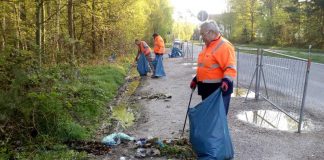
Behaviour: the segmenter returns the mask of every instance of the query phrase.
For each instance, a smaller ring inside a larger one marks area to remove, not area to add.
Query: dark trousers
[[[198,82],[198,93],[201,97],[203,101],[206,98],[219,88],[221,84],[220,83],[212,84],[207,84]],[[231,96],[231,94],[225,95],[222,94],[222,96],[224,104],[226,115],[228,114],[229,107]]]

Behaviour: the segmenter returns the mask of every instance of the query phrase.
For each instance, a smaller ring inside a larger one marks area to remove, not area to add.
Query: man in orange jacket
[[[138,51],[137,55],[135,59],[135,61],[138,61],[140,56],[144,55],[145,56],[147,61],[148,61],[150,69],[153,71],[154,74],[154,68],[152,64],[152,58],[151,49],[145,41],[141,41],[137,39],[135,39],[135,43],[138,47]]]
[[[155,33],[152,35],[154,39],[154,47],[155,59],[153,64],[154,68],[154,72],[153,73],[152,78],[157,78],[162,77],[166,75],[164,70],[163,63],[163,55],[165,52],[165,47],[164,42],[162,38],[159,34]]]
[[[200,33],[205,44],[204,49],[199,53],[198,60],[198,64],[196,77],[194,77],[190,85],[192,89],[196,88],[196,85],[198,85],[198,94],[201,95],[203,101],[206,98],[219,88],[221,88],[226,114],[228,113],[229,106],[231,95],[233,91],[233,81],[236,76],[236,70],[235,53],[233,45],[227,40],[221,36],[219,29],[215,21],[207,21],[202,24],[200,28]]]

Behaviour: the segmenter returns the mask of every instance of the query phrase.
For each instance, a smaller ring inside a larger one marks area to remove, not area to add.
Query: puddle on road
[[[182,63],[182,65],[189,66],[187,65],[197,66],[197,63]]]
[[[233,93],[231,96],[232,97],[241,97],[245,98],[248,90],[244,88],[234,88]],[[250,91],[248,95],[247,94],[247,98],[255,98],[255,93],[251,91]]]
[[[130,111],[127,110],[127,108],[126,104],[120,104],[120,105],[113,108],[112,113],[113,118],[114,118],[121,122],[122,126],[124,127],[128,127],[133,125],[135,118],[134,114]]]
[[[242,121],[246,122],[251,123],[259,127],[267,128],[270,129],[274,129],[278,130],[296,132],[298,129],[298,123],[292,119],[282,112],[278,111],[270,110],[258,110],[256,111],[245,111],[237,115],[237,118]],[[310,120],[307,119],[306,118],[302,124],[302,131],[310,131],[313,127],[311,126],[313,126]]]

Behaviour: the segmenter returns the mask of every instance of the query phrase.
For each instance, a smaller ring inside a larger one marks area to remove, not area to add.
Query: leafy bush
[[[0,64],[0,71],[2,76],[0,78],[0,113],[0,125],[1,141],[7,143],[11,143],[15,141],[29,141],[40,135],[42,136],[47,135],[61,141],[68,140],[78,140],[90,138],[97,125],[100,117],[107,112],[106,104],[114,97],[119,86],[124,82],[125,70],[117,64],[113,65],[86,66],[79,69],[68,65],[60,65],[51,68],[35,69],[36,64],[32,61],[33,57],[29,53],[17,52],[13,61],[9,60],[12,55],[6,55],[7,60]]]

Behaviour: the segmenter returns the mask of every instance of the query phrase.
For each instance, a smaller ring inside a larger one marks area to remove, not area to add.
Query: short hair
[[[155,33],[151,36],[155,37],[159,35],[158,33]]]
[[[212,20],[208,21],[207,21],[202,24],[201,23],[200,29],[204,28],[208,31],[212,31],[218,34],[219,32],[220,34],[220,30],[216,22]]]
[[[139,39],[135,39],[135,43],[141,40],[139,40]]]

